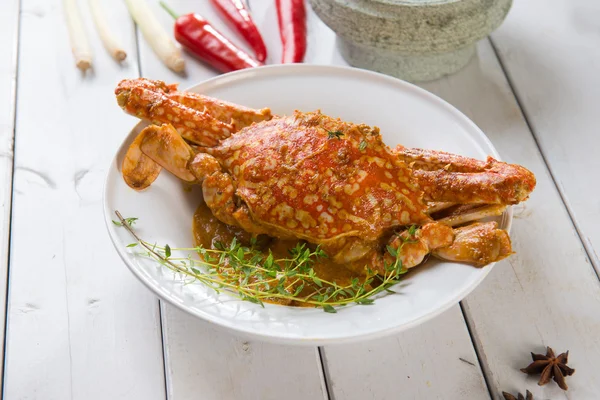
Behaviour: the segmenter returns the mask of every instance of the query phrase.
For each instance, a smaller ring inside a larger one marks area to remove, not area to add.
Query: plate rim
[[[114,248],[121,259],[136,278],[158,297],[188,314],[212,324],[216,328],[234,332],[250,339],[289,345],[322,346],[352,343],[384,337],[410,329],[436,317],[461,301],[473,291],[490,273],[496,262],[481,268],[482,272],[479,277],[441,306],[406,323],[371,332],[324,338],[307,338],[291,336],[272,335],[268,333],[258,332],[239,326],[234,323],[228,324],[213,318],[208,314],[204,314],[188,308],[169,293],[147,279],[130,259],[130,255],[120,241],[114,229],[112,210],[108,207],[108,186],[113,165],[118,165],[117,160],[131,133],[146,122],[140,121],[135,124],[121,143],[111,161],[104,180],[102,197],[105,225]],[[488,147],[492,157],[501,160],[497,150],[485,133],[469,118],[454,106],[438,96],[414,84],[377,72],[344,66],[299,64],[281,64],[241,70],[219,75],[182,89],[186,91],[198,91],[198,89],[229,83],[233,83],[237,80],[251,79],[255,76],[274,74],[293,75],[295,71],[300,71],[304,74],[318,74],[324,72],[364,76],[390,82],[425,97],[441,106],[470,127]],[[510,233],[513,220],[513,209],[510,205],[502,216],[506,231]]]

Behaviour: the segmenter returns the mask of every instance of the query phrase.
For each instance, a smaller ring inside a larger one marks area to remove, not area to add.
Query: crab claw
[[[186,140],[199,145],[212,146],[236,131],[253,123],[271,119],[272,115],[270,109],[266,108],[257,110],[224,101],[195,93],[177,91],[177,85],[168,85],[161,81],[140,78],[120,81],[115,91],[119,106],[128,113],[158,125],[170,122]]]
[[[136,190],[143,190],[152,184],[158,176],[162,169],[160,165],[143,153],[140,147],[146,134],[145,130],[140,133],[129,147],[122,163],[121,170],[122,175],[127,185]]]
[[[214,146],[222,139],[230,136],[234,129],[231,124],[220,121],[206,112],[192,109],[168,97],[174,90],[174,86],[164,84],[163,82],[144,79],[122,80],[115,91],[119,105],[125,112],[157,125],[166,124],[171,124],[181,136],[193,143],[204,146]]]
[[[151,125],[143,129],[130,146],[127,152],[122,165],[122,174],[127,184],[134,189],[141,190],[149,186],[156,178],[163,167],[177,177],[188,183],[201,183],[207,176],[220,169],[219,163],[211,156],[203,153],[196,153],[192,147],[185,141],[171,125],[166,124],[161,126]]]
[[[160,126],[152,125],[146,128],[140,133],[139,148],[144,155],[182,180],[191,183],[202,183],[204,201],[218,219],[229,225],[241,226],[247,231],[253,233],[261,233],[261,231],[256,231],[249,219],[250,215],[244,215],[248,209],[235,203],[234,190],[235,186],[230,175],[223,172],[220,164],[214,157],[206,153],[196,152],[177,132],[170,124]]]
[[[140,78],[120,81],[115,91],[119,106],[128,113],[157,125],[141,132],[128,149],[122,165],[122,173],[127,184],[134,189],[141,190],[151,185],[161,171],[161,165],[185,181],[192,182],[196,180],[192,170],[200,168],[200,163],[190,163],[188,171],[188,158],[193,156],[195,152],[186,141],[203,146],[214,146],[222,139],[229,137],[231,133],[257,122],[272,119],[272,114],[268,108],[256,110],[195,93],[177,91],[177,85],[168,85],[161,81]],[[164,124],[168,125],[171,129],[159,127]],[[144,154],[142,143],[146,150]],[[156,162],[152,159],[161,160]]]
[[[497,222],[489,222],[485,223],[474,223],[454,230],[455,238],[450,246],[442,247],[433,250],[432,254],[437,257],[445,260],[462,262],[466,262],[480,267],[491,263],[499,261],[513,254],[510,237],[506,231],[497,228]]]
[[[462,213],[457,209],[457,214],[448,216],[439,220],[428,223],[413,232],[406,230],[392,237],[387,246],[392,252],[396,252],[404,268],[409,269],[421,264],[429,253],[443,260],[469,263],[480,267],[504,259],[513,253],[509,235],[505,230],[499,229],[497,222],[475,223],[457,228],[451,227],[485,217],[501,214],[506,206],[500,205],[474,205],[467,207],[467,211]],[[396,259],[388,249],[385,253],[376,252],[371,255],[371,264],[376,271],[382,275],[386,273],[386,266],[393,265]],[[363,260],[352,264],[353,269],[362,267]]]
[[[189,183],[193,183],[197,181],[196,177],[189,168],[189,164],[193,159],[195,155],[194,151],[177,132],[171,125],[166,124],[161,126],[151,125],[144,129],[141,134],[143,137],[140,143],[140,148],[143,153],[157,163],[182,180]]]
[[[535,187],[536,181],[534,174],[522,166],[498,161],[489,156],[486,162],[440,151],[413,149],[398,146],[394,152],[413,169],[413,175],[424,192],[424,201],[464,203],[507,204],[517,204],[527,199]]]

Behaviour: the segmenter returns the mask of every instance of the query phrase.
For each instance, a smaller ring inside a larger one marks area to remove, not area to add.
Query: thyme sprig
[[[274,302],[284,304],[307,305],[319,308],[331,313],[337,312],[335,306],[344,306],[354,303],[361,305],[369,305],[374,303],[373,297],[379,294],[396,293],[390,288],[399,282],[401,277],[407,270],[403,268],[400,256],[402,246],[409,241],[404,241],[398,249],[388,247],[388,251],[393,258],[393,262],[384,264],[384,274],[378,274],[370,268],[366,268],[366,275],[360,278],[354,277],[349,284],[343,285],[318,277],[313,267],[316,261],[327,256],[320,247],[312,250],[304,243],[299,243],[289,251],[289,256],[284,258],[275,257],[271,251],[266,254],[257,248],[255,239],[249,246],[245,246],[235,239],[229,245],[217,242],[214,249],[208,249],[201,246],[186,248],[176,248],[168,245],[160,246],[141,239],[131,227],[136,218],[123,218],[119,211],[115,211],[119,221],[113,221],[116,225],[126,228],[136,241],[126,247],[141,247],[145,250],[137,254],[153,259],[163,266],[183,276],[187,283],[198,282],[207,286],[217,293],[225,292],[236,298],[258,304],[264,307],[264,302]]]
[[[328,135],[328,139],[338,138],[336,139],[340,140],[343,135],[344,137],[344,133],[342,131],[336,130],[338,131],[327,131]]]

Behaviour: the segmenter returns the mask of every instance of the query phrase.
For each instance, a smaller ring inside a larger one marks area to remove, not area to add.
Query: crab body
[[[225,170],[231,175],[236,186],[236,193],[247,206],[254,220],[285,235],[303,238],[316,243],[331,241],[346,237],[360,236],[369,241],[377,240],[386,230],[396,226],[420,223],[427,219],[419,190],[410,179],[411,170],[384,145],[376,129],[344,123],[318,113],[297,113],[291,117],[278,118],[252,125],[207,151],[218,159]]]
[[[204,200],[217,218],[228,224],[238,226],[253,234],[266,234],[284,239],[302,239],[321,246],[335,261],[352,263],[368,258],[375,269],[384,268],[386,256],[380,250],[382,239],[394,247],[406,233],[393,235],[398,228],[417,225],[422,227],[410,233],[414,243],[406,249],[402,257],[406,267],[417,266],[430,251],[439,256],[469,262],[469,254],[479,258],[472,263],[496,261],[511,253],[509,236],[492,222],[478,229],[457,230],[458,241],[451,225],[463,224],[488,215],[499,215],[507,204],[514,204],[526,199],[536,183],[532,174],[522,167],[499,162],[489,158],[487,163],[445,153],[410,150],[400,146],[394,151],[384,144],[377,128],[349,123],[315,112],[304,113],[297,111],[291,116],[272,116],[268,109],[254,110],[191,93],[177,92],[173,86],[142,79],[138,86],[133,80],[121,83],[117,89],[118,102],[126,111],[155,123],[143,130],[132,144],[123,164],[123,174],[128,184],[136,189],[142,189],[150,184],[163,167],[185,181],[202,184]],[[450,215],[444,222],[434,222],[429,213],[452,206],[457,203],[478,203],[484,206],[469,209],[468,215]],[[494,249],[494,256],[479,253],[486,248]],[[424,201],[450,202],[442,206],[428,204]],[[174,115],[186,118],[171,124]]]
[[[256,234],[267,234],[281,238],[298,238],[320,245],[338,261],[348,261],[361,257],[374,247],[380,238],[395,227],[423,223],[429,220],[422,199],[422,193],[411,178],[411,170],[382,141],[378,130],[364,125],[349,124],[317,112],[307,113],[296,112],[293,116],[277,118],[250,125],[222,141],[215,147],[205,148],[197,155],[177,137],[177,133],[168,125],[147,129],[141,151],[151,154],[160,154],[162,149],[169,149],[172,154],[166,159],[156,158],[169,169],[173,170],[173,160],[181,159],[181,167],[173,171],[184,180],[202,182],[205,201],[219,219]],[[173,157],[173,149],[182,149],[180,157]]]

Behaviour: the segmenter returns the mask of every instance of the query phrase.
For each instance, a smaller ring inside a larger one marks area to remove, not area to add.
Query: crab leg
[[[172,124],[179,134],[192,143],[204,146],[214,146],[222,139],[230,136],[234,129],[232,125],[216,119],[206,112],[196,110],[169,98],[168,94],[174,90],[173,85],[167,85],[159,81],[151,81],[146,79],[122,80],[115,91],[119,106],[128,113],[157,125],[166,124]]]
[[[206,153],[196,152],[178,133],[171,125],[163,125],[159,127],[155,125],[151,125],[143,130],[141,134],[142,138],[139,147],[144,154],[179,178],[190,183],[202,183],[204,201],[218,219],[227,224],[239,226],[251,233],[266,233],[250,221],[250,217],[246,207],[236,205],[234,194],[234,183],[230,175],[222,172],[219,162],[212,156]]]
[[[272,115],[269,108],[257,109],[253,109],[195,93],[178,91],[167,94],[167,97],[195,110],[207,113],[218,120],[232,125],[235,132],[253,123],[271,119]]]
[[[405,231],[394,237],[389,244],[393,248],[398,249],[400,258],[402,262],[403,267],[409,269],[421,264],[427,255],[437,248],[450,246],[454,239],[454,233],[452,228],[446,225],[435,222],[431,222],[416,230],[415,234],[411,235],[409,231]],[[392,264],[395,260],[390,254],[386,252],[383,258],[384,263]],[[381,271],[381,260],[376,265]]]
[[[484,205],[471,204],[467,205],[460,205],[450,213],[439,219],[436,219],[437,222],[450,226],[458,226],[470,222],[480,220],[487,217],[500,216],[506,210],[507,206],[500,204]]]
[[[195,151],[178,133],[171,125],[164,125],[160,126],[152,125],[142,130],[139,148],[146,156],[179,178],[189,183],[202,183],[203,194],[204,200],[217,218],[230,225],[240,225],[236,218],[243,216],[235,214],[236,206],[234,199],[234,185],[230,176],[221,171],[221,166],[215,158],[208,154]]]
[[[528,170],[518,165],[501,162],[489,156],[485,162],[444,152],[416,149],[409,149],[399,145],[394,152],[413,169],[413,175],[424,192],[424,200],[438,202],[501,204],[516,204],[527,199],[536,184],[535,176]]]
[[[486,217],[500,215],[507,207],[503,205],[461,205],[444,218],[424,225],[411,234],[408,230],[402,232],[391,239],[388,245],[399,250],[399,256],[404,268],[409,269],[421,264],[429,253],[439,258],[454,261],[466,262],[479,266],[483,266],[500,260],[512,254],[511,242],[508,234],[505,230],[499,229],[496,221],[481,223],[476,223],[457,228],[452,227]],[[395,259],[386,251],[384,255],[374,254],[371,261],[375,269],[381,274],[385,274],[385,265],[393,263]]]
[[[484,171],[486,167],[486,162],[479,160],[441,151],[412,148],[407,148],[399,144],[394,151],[399,157],[413,168],[418,170],[433,171],[442,169],[451,172],[475,173]]]
[[[403,267],[409,269],[421,264],[427,255],[431,254],[441,259],[464,262],[478,266],[484,266],[490,263],[499,261],[513,254],[509,235],[505,230],[499,229],[496,221],[481,223],[476,223],[454,229],[447,225],[436,222],[429,223],[417,230],[414,236],[409,236],[407,231],[403,232],[395,237],[389,244],[393,248],[400,249],[399,256],[402,262]],[[383,273],[385,264],[394,263],[394,258],[387,252],[385,255],[373,258],[373,265],[378,272]]]
[[[426,205],[427,208],[426,211],[427,214],[430,215],[449,208],[456,205],[456,203],[452,202],[428,202]]]
[[[451,245],[437,247],[430,253],[439,258],[452,261],[467,262],[480,267],[503,259],[513,254],[510,237],[506,231],[498,228],[498,224],[493,221],[484,223],[478,222],[454,229],[454,239]],[[453,227],[488,217],[501,215],[506,209],[506,205],[461,205],[445,217],[435,221]]]

